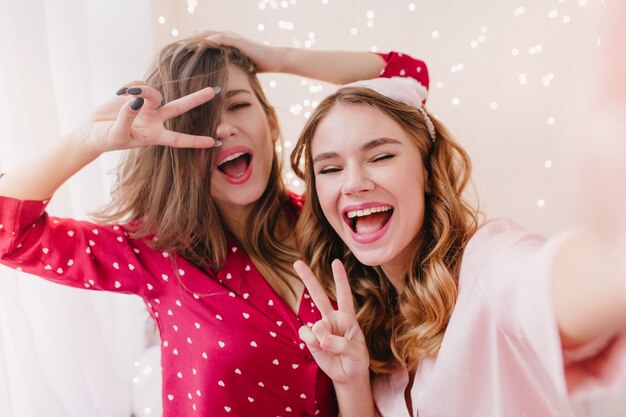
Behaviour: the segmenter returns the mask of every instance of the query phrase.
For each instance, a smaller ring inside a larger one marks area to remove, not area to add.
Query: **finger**
[[[318,339],[321,347],[324,350],[337,355],[342,355],[349,356],[350,354],[354,355],[354,353],[350,351],[348,340],[344,337],[330,334]]]
[[[369,366],[369,355],[367,349],[364,345],[340,336],[330,335],[331,336],[326,336],[320,341],[321,349],[324,351],[334,355],[341,356],[344,362],[344,366],[349,365],[352,369],[355,365],[361,367],[366,371]]]
[[[208,136],[200,136],[165,130],[159,138],[156,144],[174,147],[177,148],[209,148],[219,146],[221,146],[221,142],[217,141],[213,138]]]
[[[218,45],[223,45],[224,38],[224,34],[220,32],[209,32],[211,33],[207,34],[206,39]]]
[[[141,86],[145,85],[144,81],[137,80],[126,83],[121,88],[116,91],[116,95],[127,95],[127,90],[132,86],[140,87]]]
[[[302,280],[314,302],[320,311],[323,317],[335,311],[330,302],[324,290],[311,270],[303,261],[299,260],[293,264],[294,269]]]
[[[308,326],[300,327],[298,332],[301,340],[308,346],[310,350],[318,350],[321,348],[319,342],[317,338]]]
[[[132,126],[134,121],[138,115],[142,106],[136,103],[136,99],[135,101],[129,101],[123,104],[119,111],[118,115],[111,129],[111,134],[121,137],[128,137],[130,134]]]
[[[333,334],[330,326],[324,320],[320,320],[316,322],[315,322],[311,328],[312,333],[315,335],[318,340],[322,340],[324,336],[331,335]]]
[[[232,46],[237,47],[237,42],[240,38],[233,33],[224,31],[226,32],[217,32],[211,33],[208,37],[207,35],[207,40],[215,43],[218,45]]]
[[[146,104],[145,104],[147,108],[156,109],[160,107],[162,102],[162,94],[155,89],[144,84],[137,84],[131,83],[128,87],[126,91],[127,94],[132,96],[144,98],[146,100]]]
[[[194,37],[202,38],[206,38],[212,35],[213,34],[218,33],[217,31],[205,30],[193,30],[192,33]]]
[[[342,262],[336,258],[331,265],[336,288],[336,294],[338,310],[346,313],[353,314],[355,313],[353,298],[352,293],[345,269]]]
[[[168,103],[161,108],[160,113],[164,120],[167,120],[180,115],[188,111],[213,99],[219,90],[219,87],[207,87],[172,101]]]

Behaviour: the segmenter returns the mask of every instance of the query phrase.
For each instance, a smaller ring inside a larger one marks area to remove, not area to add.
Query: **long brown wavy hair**
[[[358,321],[364,333],[371,360],[370,369],[376,374],[390,372],[399,363],[412,369],[422,357],[438,352],[457,297],[460,262],[466,244],[477,228],[479,212],[463,199],[462,194],[470,180],[471,164],[468,154],[454,140],[449,132],[434,116],[430,116],[436,131],[436,141],[432,142],[422,114],[415,108],[390,99],[368,89],[358,88],[343,88],[323,101],[309,119],[291,155],[292,167],[299,177],[305,181],[308,195],[296,227],[297,246],[303,258],[310,266],[329,294],[335,294],[334,282],[330,265],[334,258],[342,260],[347,270],[355,301]],[[419,244],[414,248],[412,267],[405,276],[405,288],[399,295],[379,266],[372,267],[361,264],[335,232],[323,215],[316,190],[314,170],[312,165],[311,142],[319,124],[338,103],[354,106],[367,106],[378,110],[396,122],[415,141],[429,175],[425,203],[425,217],[423,226],[419,232]]]
[[[200,267],[206,267],[216,271],[222,267],[227,253],[225,223],[210,193],[213,166],[212,149],[184,149],[165,146],[149,146],[128,151],[120,164],[111,202],[108,206],[93,215],[96,220],[106,223],[125,221],[132,226],[133,236],[138,238],[155,237],[149,241],[153,248],[178,254]],[[163,104],[209,86],[226,87],[229,65],[234,65],[245,72],[270,124],[278,129],[275,110],[269,103],[258,81],[256,68],[250,60],[234,48],[219,46],[198,36],[170,44],[162,50],[147,74],[146,83],[163,94]],[[291,265],[297,257],[296,249],[283,244],[285,237],[281,235],[280,224],[291,221],[285,212],[287,197],[281,177],[281,161],[274,149],[272,167],[265,191],[249,212],[256,214],[246,220],[246,233],[241,243],[249,256],[289,275],[294,275]],[[191,134],[214,136],[220,119],[223,106],[222,94],[215,99],[168,121],[166,125],[168,129]]]

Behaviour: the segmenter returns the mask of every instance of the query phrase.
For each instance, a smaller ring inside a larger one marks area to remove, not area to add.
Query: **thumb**
[[[320,342],[321,348],[327,351],[336,355],[348,355],[352,353],[350,347],[350,343],[345,337],[333,335],[326,335],[321,338]]]
[[[301,326],[299,329],[299,335],[302,341],[304,341],[311,351],[312,354],[314,350],[316,351],[320,350],[320,344],[318,339],[312,331],[308,326]]]
[[[345,337],[333,335],[326,335],[320,339],[320,347],[325,351],[342,357],[349,362],[355,364],[365,364],[366,367],[369,366],[369,355],[366,347],[362,344],[356,341],[348,339]]]

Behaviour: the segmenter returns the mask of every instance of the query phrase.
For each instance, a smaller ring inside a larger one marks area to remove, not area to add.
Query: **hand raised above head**
[[[284,66],[283,61],[285,48],[275,47],[266,44],[258,43],[232,32],[224,31],[208,31],[203,33],[208,40],[220,45],[230,46],[236,48],[253,61],[260,72],[281,72]]]
[[[217,93],[214,88],[208,87],[170,102],[161,107],[162,97],[158,91],[138,81],[130,83],[118,91],[118,97],[113,98],[99,106],[82,127],[98,152],[127,149],[145,146],[161,145],[185,148],[209,148],[221,144],[211,137],[191,135],[172,131],[165,128],[164,121],[180,115],[212,99]]]
[[[369,377],[369,355],[363,333],[356,318],[352,295],[345,269],[339,260],[333,260],[332,269],[335,282],[338,310],[334,309],[326,293],[317,280],[310,268],[302,261],[294,262],[294,269],[301,278],[314,302],[322,314],[322,319],[313,324],[311,328],[304,326],[299,329],[300,338],[305,342],[321,369],[336,383],[349,383],[355,380]]]

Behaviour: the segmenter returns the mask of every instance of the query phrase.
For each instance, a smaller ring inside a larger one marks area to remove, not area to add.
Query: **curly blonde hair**
[[[346,267],[355,300],[358,321],[365,335],[371,360],[370,368],[374,374],[388,373],[399,364],[413,368],[422,357],[438,352],[457,297],[459,268],[464,248],[478,226],[478,211],[464,200],[462,193],[470,181],[471,163],[466,151],[455,142],[448,130],[434,117],[429,115],[436,129],[436,141],[432,141],[423,117],[418,109],[390,99],[368,89],[351,87],[342,89],[324,100],[308,120],[291,156],[292,169],[305,181],[308,195],[296,227],[297,244],[304,261],[308,263],[329,294],[335,294],[334,282],[330,266],[333,259],[341,259]],[[312,165],[311,142],[319,124],[338,103],[354,106],[367,106],[378,110],[399,124],[417,145],[428,173],[424,224],[419,233],[419,244],[414,248],[412,266],[406,275],[404,290],[398,294],[379,266],[372,267],[361,264],[335,232],[323,214],[316,190],[314,170]]]

